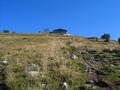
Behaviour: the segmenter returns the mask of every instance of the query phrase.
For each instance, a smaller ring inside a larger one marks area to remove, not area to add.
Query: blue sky
[[[0,28],[1,32],[3,29],[9,29],[12,31],[23,33],[27,32],[29,33],[41,31],[45,28],[49,28],[51,30],[58,28],[64,28],[68,30],[69,32],[70,33],[74,35],[85,36],[96,36],[100,37],[103,33],[110,33],[113,40],[114,39],[118,39],[116,38],[120,37],[120,0],[0,0]]]

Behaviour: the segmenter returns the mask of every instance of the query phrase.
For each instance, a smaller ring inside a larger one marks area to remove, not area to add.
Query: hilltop
[[[117,42],[113,41],[109,42],[105,42],[100,39],[97,41],[93,39],[89,39],[81,37],[73,36],[62,35],[32,34],[0,34],[0,86],[1,90],[55,90],[107,90],[120,90],[120,56],[120,46]]]

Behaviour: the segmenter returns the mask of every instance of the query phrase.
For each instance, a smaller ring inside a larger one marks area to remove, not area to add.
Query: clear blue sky
[[[9,29],[16,32],[30,32],[28,33],[36,32],[45,28],[49,28],[50,30],[58,28],[64,28],[68,30],[69,32],[70,33],[74,35],[87,36],[101,36],[101,34],[106,33],[110,33],[112,37],[112,39],[118,39],[116,38],[120,37],[120,0],[0,0],[0,30],[7,29]]]

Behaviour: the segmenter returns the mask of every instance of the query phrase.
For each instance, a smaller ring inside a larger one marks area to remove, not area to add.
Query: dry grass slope
[[[85,66],[81,63],[81,58],[75,58],[78,60],[72,60],[67,56],[66,52],[68,52],[67,49],[72,46],[76,48],[94,48],[100,51],[107,47],[111,48],[112,49],[120,49],[120,45],[115,42],[108,43],[92,41],[89,40],[84,38],[69,36],[58,36],[40,35],[38,34],[34,35],[7,34],[0,34],[0,60],[3,61],[7,61],[8,63],[5,67],[5,84],[13,90],[64,90],[63,83],[67,82],[69,90],[79,90],[78,88],[83,85],[85,84],[86,79]],[[35,72],[26,72],[26,69],[28,65],[32,65],[36,66],[34,71]]]

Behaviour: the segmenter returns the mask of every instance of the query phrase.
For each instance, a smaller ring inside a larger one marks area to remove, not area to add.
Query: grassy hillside
[[[33,34],[30,35],[26,34],[0,34],[0,90],[120,90],[120,69],[120,46],[117,42],[113,42],[107,43],[100,40],[99,41],[91,40],[79,37],[67,36],[56,36]]]

